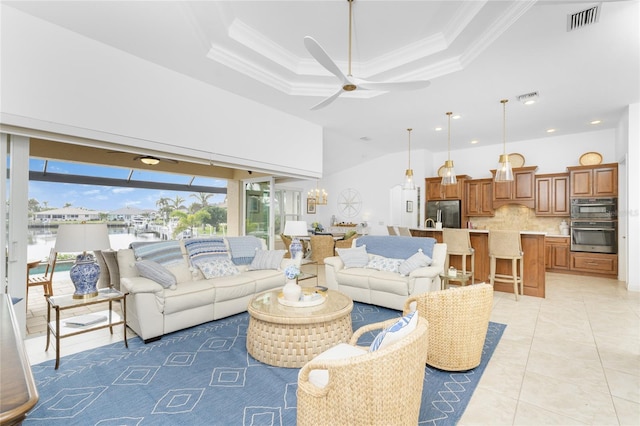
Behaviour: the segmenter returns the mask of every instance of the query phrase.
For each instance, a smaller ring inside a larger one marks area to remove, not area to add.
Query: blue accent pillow
[[[240,273],[238,269],[231,259],[222,258],[220,259],[215,259],[205,262],[201,262],[196,264],[203,274],[207,279],[212,278],[232,275],[236,275]]]
[[[402,339],[415,329],[417,325],[418,317],[417,311],[414,311],[401,318],[395,323],[378,334],[370,346],[369,353],[383,348]]]
[[[280,269],[281,262],[286,252],[285,250],[256,250],[255,255],[251,263],[248,268],[248,270],[267,270],[269,269],[276,270]]]

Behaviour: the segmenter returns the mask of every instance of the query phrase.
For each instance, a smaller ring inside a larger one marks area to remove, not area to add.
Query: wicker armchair
[[[310,360],[300,371],[298,380],[297,403],[297,425],[413,425],[418,424],[424,378],[424,357],[428,344],[428,323],[420,317],[416,329],[401,340],[377,351],[369,352],[362,350],[363,354],[341,359]],[[384,328],[394,323],[398,319],[392,319],[384,322],[372,324],[362,327],[355,332],[350,343],[355,346],[359,337],[367,332]],[[319,387],[309,382],[309,373],[315,369],[328,370],[329,381],[325,387]]]
[[[408,298],[404,307],[405,313],[417,308],[419,315],[429,320],[429,344],[426,361],[428,365],[447,371],[462,371],[474,368],[480,364],[493,302],[493,286],[484,283],[469,286],[425,293]]]
[[[325,258],[334,256],[334,247],[335,243],[334,239],[332,235],[310,235],[311,256],[312,260],[316,261],[318,265],[324,265],[324,260]]]
[[[356,233],[349,237],[350,238],[335,241],[335,248],[351,248],[354,240],[360,236]],[[337,254],[338,253],[334,254],[337,255]]]

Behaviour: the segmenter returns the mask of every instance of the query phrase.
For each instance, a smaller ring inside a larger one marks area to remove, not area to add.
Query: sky
[[[128,206],[143,209],[157,209],[156,202],[163,197],[174,199],[178,195],[185,199],[184,205],[188,206],[199,199],[190,196],[194,192],[184,192],[161,190],[75,184],[29,181],[29,199],[35,199],[39,202],[41,207],[54,208],[60,208],[69,203],[74,207],[107,212],[120,209]],[[66,162],[48,161],[47,166],[47,172],[56,173],[126,179],[131,169],[112,167],[108,167]],[[132,176],[132,180],[147,180],[159,182],[187,184],[191,180],[191,176],[141,171],[136,170]],[[192,184],[197,185],[226,187],[226,180],[207,178],[196,178]],[[30,159],[30,170],[43,172],[44,160]],[[213,204],[224,202],[225,194],[213,194],[208,203]]]

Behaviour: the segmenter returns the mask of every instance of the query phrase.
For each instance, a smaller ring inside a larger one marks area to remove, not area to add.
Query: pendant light
[[[413,179],[413,171],[411,168],[410,157],[411,159],[411,134],[412,128],[407,128],[408,134],[408,167],[405,172],[405,179],[403,185],[403,190],[415,190],[415,185]]]
[[[448,117],[448,159],[445,163],[444,167],[444,171],[442,177],[441,185],[452,185],[457,183],[457,181],[453,162],[450,158],[450,151],[451,129],[451,118],[452,112],[447,112],[446,114]]]
[[[500,182],[513,181],[514,179],[512,167],[510,162],[509,157],[506,153],[506,103],[508,102],[507,98],[500,101],[503,106],[503,154],[500,155],[499,160],[499,164],[495,176],[495,181]]]

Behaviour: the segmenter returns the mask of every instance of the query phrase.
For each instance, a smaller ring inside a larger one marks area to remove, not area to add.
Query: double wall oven
[[[617,251],[617,198],[575,198],[571,200],[571,251],[615,254]]]

